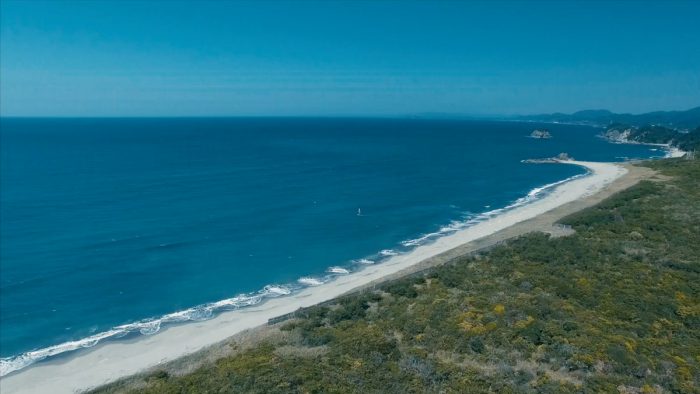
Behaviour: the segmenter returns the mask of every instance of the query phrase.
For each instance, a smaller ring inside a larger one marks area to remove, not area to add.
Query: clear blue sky
[[[655,110],[686,109],[700,104],[700,1],[692,2],[525,2],[484,3],[472,2],[284,2],[86,1],[80,2],[2,1],[0,51],[0,114],[8,116],[360,115],[393,115],[434,112],[478,115],[551,112],[596,108],[635,113]]]

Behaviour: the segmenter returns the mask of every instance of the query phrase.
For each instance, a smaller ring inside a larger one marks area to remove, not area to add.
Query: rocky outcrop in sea
[[[544,129],[535,129],[530,135],[531,138],[542,139],[546,139],[553,138],[551,134],[548,130]]]

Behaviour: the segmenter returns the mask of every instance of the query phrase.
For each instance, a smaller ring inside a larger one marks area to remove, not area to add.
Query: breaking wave
[[[212,318],[216,313],[257,304],[268,298],[272,298],[291,294],[293,290],[290,286],[276,285],[267,285],[258,292],[240,295],[226,299],[167,314],[155,319],[148,319],[118,326],[106,331],[78,340],[65,342],[60,344],[28,352],[15,356],[0,359],[0,376],[4,376],[10,373],[21,369],[45,358],[80,349],[92,347],[105,340],[121,338],[129,334],[138,333],[142,335],[152,335],[157,333],[164,324],[173,324],[191,321],[200,321]]]
[[[327,272],[337,274],[345,275],[350,273],[350,271],[344,268],[340,267],[330,267]]]
[[[310,277],[303,277],[298,279],[298,282],[304,285],[311,286],[318,286],[323,284],[324,282],[321,280],[316,278]]]
[[[279,285],[268,285],[256,292],[237,295],[237,296],[164,315],[159,318],[142,320],[137,322],[118,326],[85,338],[23,353],[19,355],[0,359],[0,376],[4,376],[12,372],[17,371],[43,359],[84,348],[92,347],[103,341],[121,338],[131,334],[152,335],[160,331],[161,326],[188,322],[207,320],[222,312],[258,304],[267,299],[286,296],[305,288],[323,285],[339,275],[348,275],[351,271],[342,267],[334,266],[327,269],[328,276],[320,277],[300,277],[295,284]],[[355,265],[364,266],[379,263],[416,247],[490,219],[509,211],[540,199],[552,192],[558,185],[589,175],[585,173],[532,189],[525,196],[502,208],[491,210],[474,215],[469,215],[463,220],[455,220],[441,227],[437,231],[425,234],[418,237],[400,242],[401,252],[394,249],[384,249],[372,256],[351,261]]]
[[[411,248],[433,242],[439,238],[488,220],[517,208],[531,203],[548,195],[559,186],[565,183],[587,176],[590,172],[573,176],[560,181],[555,182],[531,189],[525,196],[518,199],[505,207],[491,210],[477,214],[468,215],[464,220],[454,220],[437,231],[424,234],[416,238],[403,241],[399,243],[404,247]]]

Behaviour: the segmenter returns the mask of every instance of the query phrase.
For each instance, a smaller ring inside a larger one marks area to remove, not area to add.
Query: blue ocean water
[[[70,349],[66,345],[18,358],[23,353],[93,337],[72,347],[93,344],[100,333],[118,336],[129,330],[150,334],[159,328],[143,320],[170,314],[166,321],[207,318],[218,310],[238,307],[295,290],[314,282],[300,279],[330,280],[329,267],[361,268],[358,258],[380,262],[383,250],[405,251],[423,234],[441,231],[518,200],[532,189],[584,173],[576,166],[522,164],[522,159],[548,157],[564,151],[581,160],[608,161],[664,155],[647,146],[610,144],[595,136],[601,130],[583,126],[456,120],[391,119],[229,118],[196,119],[0,119],[0,353],[5,373],[48,354]],[[547,127],[555,137],[544,141],[526,137],[535,127]]]

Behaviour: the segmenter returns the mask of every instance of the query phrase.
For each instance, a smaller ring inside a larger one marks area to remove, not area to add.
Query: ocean
[[[2,118],[0,122],[0,373],[5,374],[44,358],[126,336],[152,335],[166,325],[206,319],[224,310],[244,307],[322,283],[425,243],[498,213],[500,209],[540,198],[558,182],[586,173],[576,166],[521,163],[523,159],[549,157],[566,152],[578,160],[607,161],[664,156],[664,152],[651,146],[611,144],[596,136],[602,130],[587,126],[468,120],[288,118],[34,119]],[[531,130],[546,126],[554,137],[550,139],[529,139]]]

